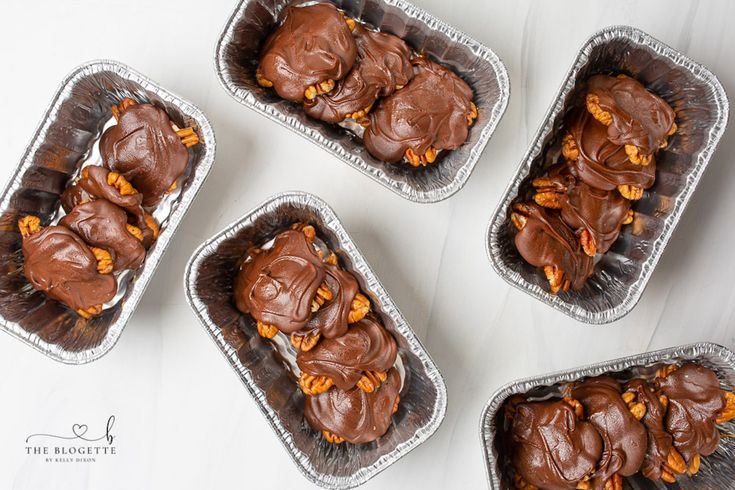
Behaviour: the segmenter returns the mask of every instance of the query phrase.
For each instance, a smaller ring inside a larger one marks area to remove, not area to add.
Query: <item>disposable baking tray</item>
[[[430,203],[448,198],[465,184],[506,108],[509,97],[509,79],[502,61],[487,47],[414,5],[402,0],[331,0],[337,7],[371,26],[403,38],[417,53],[421,51],[457,72],[472,88],[480,115],[470,130],[468,141],[458,149],[440,153],[436,164],[420,168],[413,168],[406,164],[388,164],[371,157],[362,144],[361,138],[346,129],[307,117],[300,106],[280,99],[273,91],[260,87],[254,78],[262,44],[278,23],[284,8],[296,2],[289,0],[242,0],[237,5],[226,25],[217,45],[215,59],[216,71],[225,90],[237,101],[287,127],[403,197],[415,202]]]
[[[316,196],[300,192],[287,192],[272,197],[207,241],[194,253],[187,266],[184,280],[187,299],[194,312],[246,387],[298,468],[313,483],[332,489],[352,488],[365,482],[426,440],[437,430],[445,415],[447,399],[446,389],[441,373],[392,300],[331,208]],[[264,243],[295,222],[305,222],[315,226],[319,238],[338,255],[341,266],[355,275],[362,291],[371,299],[372,309],[397,341],[404,376],[399,408],[387,433],[375,442],[363,445],[342,444],[330,445],[305,422],[303,414],[303,395],[281,352],[269,341],[258,336],[253,318],[238,312],[233,303],[233,282],[241,259],[250,247]]]
[[[493,268],[508,283],[581,322],[600,324],[615,321],[631,311],[640,298],[686,206],[713,154],[728,122],[729,104],[723,86],[709,70],[640,30],[626,26],[612,26],[597,32],[581,48],[538,132],[502,197],[490,221],[487,232],[487,252]],[[553,294],[548,293],[548,284],[542,274],[525,262],[515,248],[509,216],[512,203],[531,197],[531,182],[559,158],[564,117],[572,107],[578,106],[584,93],[584,81],[595,73],[622,72],[633,76],[669,103],[677,114],[678,131],[669,141],[669,146],[657,156],[657,181],[633,207],[637,217],[632,225],[624,227],[617,241],[596,265],[595,273],[581,291]]]
[[[53,98],[21,160],[6,185],[0,198],[0,328],[55,360],[70,364],[82,364],[99,358],[114,346],[143,294],[182,218],[190,206],[214,163],[215,155],[215,140],[211,124],[200,110],[124,64],[115,61],[103,60],[89,62],[75,69],[64,80]],[[201,142],[191,149],[187,176],[180,187],[154,214],[161,224],[160,236],[148,251],[144,265],[132,274],[127,274],[113,305],[89,320],[85,320],[64,306],[32,288],[24,276],[22,268],[21,237],[17,227],[17,218],[28,213],[40,216],[44,224],[52,221],[60,214],[60,195],[85,161],[98,155],[95,148],[103,129],[111,119],[110,107],[126,97],[160,106],[179,127],[194,126]]]

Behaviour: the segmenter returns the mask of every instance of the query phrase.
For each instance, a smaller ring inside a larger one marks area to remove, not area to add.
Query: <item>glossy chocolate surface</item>
[[[297,355],[297,362],[300,369],[305,372],[314,376],[326,376],[333,380],[335,385],[342,390],[348,390],[354,387],[366,371],[386,372],[395,364],[397,353],[397,345],[391,334],[381,325],[371,317],[367,317],[352,326],[344,335],[331,339],[323,339],[311,350],[305,352],[299,351]]]
[[[637,400],[643,403],[646,408],[646,412],[641,421],[645,427],[648,435],[647,449],[641,471],[646,478],[658,481],[661,477],[663,466],[666,462],[670,451],[673,446],[673,437],[667,433],[664,427],[664,418],[666,414],[666,410],[656,395],[644,379],[634,379],[625,384],[626,391],[633,391],[637,396]]]
[[[665,424],[666,429],[673,437],[674,445],[688,463],[697,454],[704,456],[712,454],[719,446],[720,436],[715,421],[719,413],[725,406],[724,392],[720,388],[719,380],[712,370],[696,364],[685,364],[663,378],[656,378],[655,385],[669,400]]]
[[[372,31],[358,24],[353,32],[357,46],[358,58],[352,69],[343,80],[339,81],[332,92],[304,102],[304,110],[310,116],[331,123],[338,123],[351,114],[365,109],[370,106],[380,97],[388,96],[395,91],[397,85],[405,86],[413,77],[413,67],[410,59],[411,53],[406,43],[398,37],[387,33]]]
[[[47,294],[52,298],[62,302],[75,310],[88,308],[106,303],[113,298],[117,290],[116,280],[112,274],[102,275],[97,272],[97,260],[92,252],[79,236],[63,226],[49,226],[23,239],[22,248],[24,259],[24,274],[34,288]]]
[[[352,302],[359,290],[359,285],[352,274],[337,267],[325,264],[325,282],[333,296],[331,300],[324,303],[311,317],[301,333],[308,334],[319,332],[324,338],[334,338],[345,334],[348,329],[348,319]]]
[[[171,126],[170,120],[165,111],[150,104],[135,104],[121,111],[117,124],[107,129],[103,134],[100,141],[100,151],[106,167],[123,175],[143,196],[143,205],[147,207],[156,205],[171,186],[185,171],[189,158],[189,152]]]
[[[326,275],[324,264],[312,245],[301,231],[288,230],[277,235],[271,248],[256,254],[251,260],[244,263],[235,280],[234,300],[237,307],[241,312],[248,313],[256,319],[268,325],[273,325],[283,332],[289,334],[302,329],[311,318],[311,304],[318,288],[324,280]]]
[[[574,173],[583,181],[593,187],[603,190],[613,190],[620,185],[627,185],[648,188],[654,184],[656,171],[655,158],[646,166],[638,165],[631,162],[622,145],[611,142],[608,138],[608,128],[593,118],[587,111],[581,110],[574,115],[570,127],[570,132],[579,151],[579,156],[576,161],[571,163]]]
[[[675,113],[665,101],[645,88],[641,83],[630,77],[623,75],[618,76],[596,75],[588,79],[588,93],[598,97],[600,107],[611,116],[612,122],[607,128],[607,136],[612,143],[619,145],[631,144],[639,148],[642,154],[650,155],[660,148],[667,140],[667,134],[674,123]]]
[[[308,87],[330,79],[335,81],[344,78],[354,64],[357,57],[357,49],[355,41],[343,15],[330,3],[320,3],[306,7],[292,6],[288,8],[282,25],[275,30],[266,41],[261,53],[259,69],[265,79],[273,83],[273,87],[279,96],[289,101],[300,102],[304,100],[304,92]]]
[[[549,178],[555,181],[555,187],[559,187],[562,220],[578,234],[585,229],[589,231],[595,244],[597,253],[605,253],[618,237],[623,223],[627,218],[631,206],[630,201],[624,198],[616,191],[607,191],[594,188],[572,176],[566,164],[560,164],[549,170]]]
[[[68,228],[76,233],[89,245],[105,249],[112,254],[114,270],[136,269],[142,265],[146,255],[146,251],[142,242],[129,233],[126,227],[128,217],[125,211],[121,208],[104,199],[95,199],[78,205],[60,220],[59,224]]]
[[[635,418],[622,398],[621,386],[615,379],[605,376],[588,379],[574,386],[571,391],[571,396],[583,405],[586,419],[597,429],[603,440],[603,455],[596,472],[591,481],[594,489],[602,489],[609,478],[617,473],[623,476],[633,475],[641,469],[647,448],[647,429]]]
[[[326,430],[354,444],[361,444],[373,441],[385,434],[392,422],[393,409],[397,400],[401,385],[400,376],[396,368],[391,368],[386,379],[379,388],[371,393],[367,393],[357,387],[344,391],[334,387],[326,392],[316,396],[305,396],[304,415],[309,424],[316,430],[321,431]]]
[[[133,194],[123,195],[113,186],[108,183],[109,169],[100,166],[92,165],[85,168],[84,172],[77,182],[65,189],[61,196],[61,204],[66,213],[70,212],[74,207],[83,202],[95,199],[104,199],[126,210],[131,218],[131,223],[141,229],[144,236],[144,246],[149,247],[154,240],[153,232],[145,221],[142,205],[143,195],[138,192]]]
[[[526,219],[526,223],[522,230],[517,231],[515,238],[515,244],[518,251],[527,262],[536,267],[555,266],[563,270],[573,289],[577,290],[581,288],[586,280],[594,271],[593,259],[584,253],[575,234],[561,219],[557,213],[551,212],[533,203],[527,203],[529,213]]]
[[[591,423],[577,419],[573,409],[564,401],[545,401],[541,402],[520,403],[516,408],[511,430],[512,460],[513,466],[527,482],[539,488],[553,490],[574,489],[580,481],[593,472],[602,454],[602,439]]]
[[[423,155],[430,146],[439,149],[449,150],[458,148],[467,140],[469,128],[467,118],[471,111],[473,92],[466,82],[450,70],[425,58],[419,58],[414,61],[415,73],[413,80],[404,88],[381,100],[370,114],[370,124],[366,129],[363,137],[365,146],[369,153],[378,159],[388,162],[399,162],[409,148],[419,155]]]

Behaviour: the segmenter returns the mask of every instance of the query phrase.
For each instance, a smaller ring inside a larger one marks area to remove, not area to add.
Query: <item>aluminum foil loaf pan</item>
[[[301,472],[312,482],[326,488],[340,489],[358,486],[389,466],[430,437],[438,428],[445,414],[447,401],[446,387],[440,372],[330,207],[312,194],[292,192],[274,196],[207,241],[192,255],[185,274],[185,289],[190,306],[238,375]],[[399,406],[388,432],[375,442],[363,445],[331,445],[305,421],[303,412],[304,398],[293,373],[274,343],[258,336],[254,319],[239,312],[233,304],[233,282],[238,270],[238,263],[251,247],[264,243],[295,222],[305,222],[314,226],[320,239],[338,255],[341,266],[355,275],[362,291],[371,301],[373,310],[397,341],[404,374]]]
[[[696,343],[627,357],[560,372],[515,381],[504,386],[494,393],[484,408],[480,421],[481,442],[490,488],[496,490],[509,490],[514,489],[510,464],[505,453],[503,411],[504,402],[516,394],[525,395],[530,401],[561,397],[562,385],[582,378],[608,374],[623,382],[636,377],[653,378],[656,370],[664,365],[682,361],[695,361],[716,372],[723,388],[731,389],[735,384],[735,353],[725,347],[711,343]],[[735,480],[735,438],[723,435],[735,432],[735,420],[720,425],[723,436],[716,453],[702,458],[700,471],[692,477],[678,475],[676,484],[668,485],[660,481],[656,483],[640,475],[624,478],[624,488],[632,488],[640,490],[682,488],[693,490],[702,490],[732,488]]]
[[[389,164],[373,158],[364,148],[361,138],[346,129],[307,117],[300,105],[281,100],[273,90],[261,88],[254,79],[261,47],[266,38],[276,27],[284,10],[294,0],[241,0],[227,23],[216,49],[216,69],[222,85],[236,100],[308,139],[343,161],[407,199],[425,203],[440,201],[454,194],[465,184],[506,108],[509,96],[509,79],[504,65],[490,49],[410,3],[400,0],[329,0],[349,15],[371,26],[403,38],[417,52],[425,52],[433,59],[451,68],[469,84],[474,93],[479,116],[471,128],[467,142],[456,150],[440,152],[436,163],[423,168],[414,168],[405,163]]]
[[[721,137],[728,121],[729,105],[722,85],[710,71],[640,30],[625,26],[614,26],[595,33],[582,47],[538,132],[505,192],[489,224],[487,236],[487,249],[490,261],[497,273],[512,285],[580,321],[595,324],[612,322],[627,314],[637,303]],[[531,181],[544,173],[559,158],[562,135],[561,127],[566,114],[583,100],[586,79],[596,73],[622,72],[633,76],[671,105],[677,114],[678,132],[670,139],[668,148],[658,153],[656,182],[633,207],[637,217],[632,225],[624,226],[617,241],[596,265],[595,272],[581,291],[553,295],[548,292],[548,283],[539,271],[525,262],[515,248],[510,213],[512,203],[532,198]]]
[[[0,206],[0,328],[55,360],[70,364],[80,364],[92,361],[107,353],[115,344],[139,301],[174,233],[210,170],[215,159],[215,140],[211,124],[200,110],[123,64],[108,60],[90,62],[79,67],[66,77],[51,102],[21,160],[2,193]],[[110,123],[112,106],[127,97],[161,107],[179,127],[194,126],[201,142],[192,148],[187,174],[178,190],[166,199],[166,207],[159,206],[154,213],[161,225],[160,235],[148,252],[143,267],[127,275],[113,304],[91,319],[84,320],[73,311],[32,288],[24,276],[20,234],[17,227],[17,217],[29,214],[40,216],[42,223],[50,223],[64,211],[60,209],[60,195],[85,161],[99,155],[95,148],[105,125]]]

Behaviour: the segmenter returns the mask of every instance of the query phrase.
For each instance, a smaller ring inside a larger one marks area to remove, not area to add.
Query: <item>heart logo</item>
[[[78,438],[82,438],[87,432],[89,427],[85,424],[74,424],[72,427],[72,431],[74,435]]]

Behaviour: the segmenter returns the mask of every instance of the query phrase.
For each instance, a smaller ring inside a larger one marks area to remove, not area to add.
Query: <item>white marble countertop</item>
[[[0,339],[0,487],[21,490],[72,489],[141,489],[312,488],[293,464],[237,378],[186,305],[182,285],[183,267],[199,243],[272,194],[294,188],[315,193],[331,204],[443,372],[448,387],[449,405],[445,422],[429,441],[368,483],[364,488],[483,488],[486,484],[478,431],[480,411],[494,389],[513,379],[668,346],[704,340],[735,347],[735,263],[732,259],[735,228],[731,228],[735,197],[728,183],[735,183],[735,124],[728,129],[638,306],[626,318],[609,326],[587,326],[574,321],[505,284],[491,269],[483,247],[487,222],[580,46],[596,29],[613,24],[634,25],[709,67],[733,97],[735,93],[735,1],[575,1],[415,0],[418,4],[491,47],[505,62],[512,82],[509,107],[465,188],[449,200],[429,206],[407,202],[305,140],[233,101],[220,87],[213,70],[214,45],[235,1],[45,0],[5,3],[0,40],[4,69],[0,82],[0,144],[3,149],[0,180],[5,180],[19,160],[57,85],[72,68],[89,59],[108,58],[123,61],[199,106],[214,124],[218,146],[216,165],[115,349],[98,361],[81,367],[60,365],[4,334]],[[110,414],[114,414],[117,454],[91,463],[46,463],[43,458],[25,455],[25,438],[36,432],[62,433],[74,423],[88,423],[90,434],[100,432]]]

